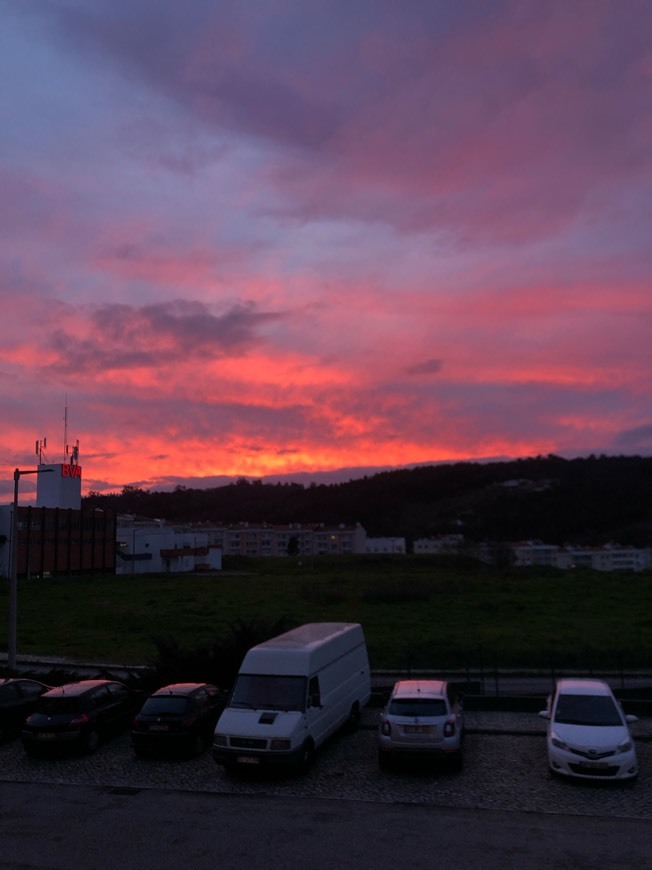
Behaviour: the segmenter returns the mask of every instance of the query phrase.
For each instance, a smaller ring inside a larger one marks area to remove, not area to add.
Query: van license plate
[[[255,765],[259,764],[260,760],[258,757],[248,756],[240,756],[236,758],[237,763]]]

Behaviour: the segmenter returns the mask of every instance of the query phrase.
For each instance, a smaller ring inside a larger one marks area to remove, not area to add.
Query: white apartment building
[[[366,551],[367,534],[360,524],[351,525],[341,524],[330,526],[322,523],[277,525],[265,523],[242,523],[206,528],[210,545],[220,546],[224,555],[259,557],[271,556],[280,557],[291,555],[303,556],[322,555],[342,555],[362,553]]]
[[[220,547],[210,544],[208,535],[206,531],[166,525],[164,521],[142,519],[127,515],[122,515],[118,518],[116,532],[116,575],[131,575],[151,573],[175,573],[205,571],[216,571],[222,569],[222,552]]]
[[[613,572],[617,571],[630,572],[638,572],[652,569],[652,550],[618,546],[611,544],[600,547],[563,547],[535,542],[522,542],[511,546],[517,567],[537,566],[547,566],[565,570],[576,568],[588,568],[593,570]]]
[[[457,554],[460,550],[464,542],[464,536],[461,534],[446,535],[415,539],[413,543],[413,553],[417,555],[440,554]]]
[[[557,568],[568,569],[579,567],[587,567],[599,571],[610,571],[638,572],[652,569],[652,550],[607,545],[603,547],[591,548],[576,548],[568,547],[561,549],[557,557]]]
[[[367,538],[366,545],[366,552],[376,554],[400,554],[405,555],[406,551],[406,542],[405,538],[399,537],[375,537],[373,538]]]
[[[116,534],[117,543],[116,574],[125,574],[206,571],[221,570],[223,556],[272,557],[324,555],[341,555],[365,552],[366,532],[359,524],[353,525],[298,524],[280,525],[241,523],[229,525],[168,525],[163,521],[123,515],[118,518]]]

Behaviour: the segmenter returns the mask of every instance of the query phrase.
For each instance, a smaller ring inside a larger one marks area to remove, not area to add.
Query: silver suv
[[[404,680],[396,683],[391,693],[388,703],[381,716],[378,734],[378,757],[380,766],[386,768],[392,760],[399,758],[419,758],[430,757],[443,759],[457,769],[462,767],[463,713],[462,701],[458,696],[452,697],[447,681],[438,680]]]

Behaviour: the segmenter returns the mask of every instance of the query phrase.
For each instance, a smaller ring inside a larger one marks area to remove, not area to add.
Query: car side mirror
[[[548,710],[547,709],[539,711],[538,716],[545,719],[549,719],[550,718],[550,714]]]
[[[633,714],[627,714],[625,717],[626,722],[629,723],[633,723],[638,721],[638,716],[637,716]]]

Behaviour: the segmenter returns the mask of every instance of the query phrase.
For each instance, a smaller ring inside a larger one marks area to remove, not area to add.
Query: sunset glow
[[[652,453],[652,7],[648,0],[415,0],[408,5],[382,0],[267,0],[152,4],[146,0],[64,0],[51,4],[5,0],[0,35],[0,73],[7,88],[0,104],[0,296],[0,395],[2,399],[0,501],[11,500],[13,468],[35,466],[34,441],[48,437],[47,462],[63,460],[66,405],[69,444],[79,439],[84,491],[216,485],[233,476],[309,479],[341,468],[343,481],[365,470],[444,461],[503,459],[533,455],[648,454]]]

